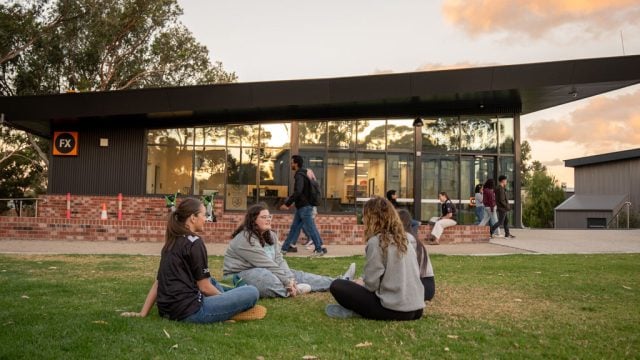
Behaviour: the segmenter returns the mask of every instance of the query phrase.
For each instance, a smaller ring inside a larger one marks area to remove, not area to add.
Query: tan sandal
[[[239,313],[230,318],[231,320],[238,321],[242,321],[259,320],[264,318],[267,312],[267,308],[261,305],[255,305],[254,307],[245,311]]]

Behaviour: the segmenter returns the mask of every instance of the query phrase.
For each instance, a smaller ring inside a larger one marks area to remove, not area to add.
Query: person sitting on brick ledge
[[[439,192],[439,201],[441,202],[441,206],[442,216],[438,217],[432,217],[429,222],[434,224],[430,235],[431,239],[429,242],[430,245],[439,245],[439,240],[445,228],[456,225],[457,223],[454,219],[456,211],[455,207],[449,198],[446,192]]]

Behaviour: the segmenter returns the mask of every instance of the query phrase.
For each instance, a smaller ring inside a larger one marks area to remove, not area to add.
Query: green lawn
[[[0,359],[121,359],[209,358],[224,359],[302,359],[306,354],[325,359],[358,358],[367,359],[484,358],[640,358],[640,255],[524,255],[489,257],[433,256],[437,288],[436,298],[427,308],[422,320],[411,322],[379,322],[360,319],[336,320],[327,318],[323,311],[325,304],[333,302],[329,293],[312,294],[292,299],[260,300],[268,309],[267,317],[259,321],[202,325],[186,324],[160,319],[155,308],[150,318],[120,318],[120,311],[138,310],[155,275],[158,258],[135,256],[26,256],[0,255]],[[363,257],[352,258],[290,259],[292,268],[331,275],[340,274],[352,260],[362,269]],[[215,275],[220,275],[222,257],[212,257],[209,264]]]

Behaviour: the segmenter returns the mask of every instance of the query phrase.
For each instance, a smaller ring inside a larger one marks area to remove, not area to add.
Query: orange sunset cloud
[[[582,34],[597,37],[604,32],[617,31],[624,26],[638,27],[640,16],[640,2],[635,0],[493,0],[444,0],[442,8],[446,20],[452,24],[461,28],[468,34],[474,36],[486,33],[500,33],[519,34],[534,38],[539,38],[562,26],[576,26],[582,30]]]
[[[635,148],[640,147],[640,89],[632,93],[612,98],[608,97],[597,97],[588,102],[587,105],[570,113],[568,119],[540,120],[526,127],[528,138],[532,140],[559,142],[566,141],[581,145],[592,154]]]

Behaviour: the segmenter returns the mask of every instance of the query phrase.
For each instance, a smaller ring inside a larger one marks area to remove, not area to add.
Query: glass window
[[[302,156],[304,163],[304,167],[313,171],[320,186],[322,190],[323,199],[321,201],[320,205],[318,205],[318,211],[326,211],[325,203],[325,199],[330,196],[327,192],[326,187],[327,182],[325,173],[327,164],[326,155],[325,151],[320,151],[302,150],[299,155]]]
[[[364,201],[374,195],[385,197],[385,172],[386,160],[384,154],[376,153],[359,153],[356,165],[357,170],[356,175],[357,180],[356,180],[359,190],[356,198],[360,201]]]
[[[355,155],[353,152],[330,152],[327,159],[327,210],[331,212],[355,212],[355,199],[356,195],[362,195],[366,194],[366,190],[362,187],[356,188]]]
[[[357,120],[357,143],[359,149],[376,150],[385,150],[385,120]]]
[[[355,138],[354,127],[355,121],[348,121],[332,121],[328,122],[329,147],[331,148],[352,149],[354,146]]]
[[[180,146],[193,145],[194,137],[194,128],[177,128],[175,129],[157,129],[148,131],[147,142],[149,144],[162,144],[167,145]]]
[[[268,205],[270,209],[276,209],[284,203],[288,195],[288,188],[290,169],[290,162],[291,154],[289,149],[277,148],[267,148],[262,151],[260,158],[260,178],[258,194],[257,194],[259,201]]]
[[[459,173],[458,156],[423,156],[422,167],[422,192],[421,207],[422,211],[421,218],[422,221],[427,221],[432,217],[440,215],[440,205],[438,199],[439,192],[444,191],[447,193],[454,204],[459,204]]]
[[[422,127],[422,131],[423,151],[432,152],[438,152],[455,151],[459,150],[460,134],[458,120],[458,118],[452,118],[423,119],[424,124]]]
[[[194,194],[199,195],[220,194],[224,194],[225,174],[225,169],[227,161],[225,148],[221,147],[207,147],[201,146],[196,148],[195,167],[195,185]]]
[[[323,148],[326,146],[327,132],[327,122],[298,122],[299,140],[299,144],[300,148],[319,147]]]
[[[228,148],[227,159],[227,187],[225,197],[226,208],[230,210],[246,210],[248,206],[254,204],[257,200],[256,174],[258,165],[258,148]]]
[[[163,146],[153,145],[147,147],[147,182],[146,186],[148,194],[170,194],[178,192],[182,194],[191,194],[192,175],[193,165],[193,147],[173,146]]]
[[[285,148],[289,148],[291,140],[291,133],[290,131],[291,127],[291,123],[279,123],[275,124],[266,124],[260,125],[260,147]]]
[[[407,150],[414,151],[414,134],[413,119],[401,119],[399,120],[387,120],[387,149],[392,150]]]
[[[476,208],[470,206],[470,198],[475,196],[475,186],[479,184],[483,184],[487,179],[491,178],[495,179],[495,163],[497,158],[493,156],[463,156],[461,162],[461,203],[458,214],[458,222],[461,224],[477,224],[480,220],[476,215]]]
[[[228,127],[228,138],[227,143],[231,146],[235,146],[258,147],[258,141],[259,129],[258,125],[234,125]]]
[[[387,185],[386,190],[396,190],[399,203],[407,205],[409,209],[413,209],[413,200],[414,192],[413,187],[414,165],[414,156],[411,154],[387,154]]]
[[[515,136],[514,131],[514,121],[513,117],[502,117],[498,119],[499,128],[500,148],[500,152],[504,154],[514,154],[514,140]]]
[[[220,126],[218,127],[205,127],[195,128],[195,145],[221,146],[226,146],[226,126]]]
[[[491,153],[497,152],[497,119],[489,117],[462,117],[460,122],[461,136],[461,147],[462,151],[467,151]]]

